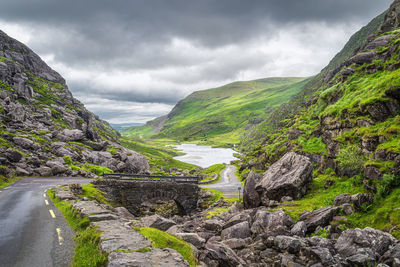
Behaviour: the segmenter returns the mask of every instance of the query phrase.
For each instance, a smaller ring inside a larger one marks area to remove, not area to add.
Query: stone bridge
[[[107,198],[114,202],[119,203],[125,207],[136,216],[140,215],[140,211],[143,204],[152,203],[157,203],[157,201],[169,201],[173,200],[176,204],[181,215],[189,214],[197,208],[198,195],[200,190],[197,184],[179,183],[163,181],[144,181],[126,180],[104,179],[93,181],[99,190],[104,192]]]

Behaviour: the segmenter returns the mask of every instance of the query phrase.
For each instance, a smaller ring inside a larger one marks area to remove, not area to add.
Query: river
[[[182,144],[174,146],[181,152],[185,153],[185,155],[174,157],[174,159],[184,162],[200,166],[200,167],[205,168],[215,164],[222,164],[224,163],[229,164],[233,160],[237,160],[237,158],[232,154],[237,153],[233,150],[228,148],[213,148],[210,146],[201,146],[193,144]]]

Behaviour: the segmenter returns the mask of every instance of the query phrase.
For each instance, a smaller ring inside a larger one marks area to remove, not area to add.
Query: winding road
[[[242,184],[239,180],[235,173],[237,170],[235,166],[231,165],[227,165],[227,167],[222,171],[221,172],[221,180],[216,183],[208,185],[201,185],[201,187],[206,188],[217,190],[222,192],[223,196],[229,198],[237,198],[239,195],[239,187],[240,189],[240,195],[242,198],[243,188]]]
[[[26,267],[69,266],[73,255],[74,248],[74,244],[73,240],[74,232],[68,225],[63,216],[53,204],[45,193],[46,190],[57,185],[68,183],[81,183],[85,184],[91,181],[86,179],[32,178],[26,178],[18,181],[14,184],[0,190],[0,266],[7,267]]]

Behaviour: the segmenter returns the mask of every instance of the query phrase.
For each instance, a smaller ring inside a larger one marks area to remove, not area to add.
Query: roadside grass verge
[[[0,189],[1,189],[8,186],[13,184],[24,177],[17,177],[7,178],[3,176],[0,176]]]
[[[47,193],[49,197],[54,204],[63,214],[66,220],[71,227],[77,234],[75,238],[76,247],[72,263],[72,267],[99,267],[106,266],[107,260],[107,254],[100,251],[99,247],[100,241],[100,234],[96,228],[90,227],[89,228],[90,222],[87,217],[81,218],[73,208],[71,203],[64,201],[58,200],[51,188]]]
[[[82,197],[86,197],[91,200],[96,200],[100,202],[101,203],[107,204],[114,207],[115,205],[115,204],[110,202],[104,195],[104,193],[99,190],[92,184],[82,184],[83,193],[79,195]]]
[[[206,182],[211,180],[215,177],[212,177],[216,174],[218,175],[218,179],[212,182],[211,182],[207,184],[212,184],[217,182],[220,181],[221,177],[221,173],[226,167],[226,165],[224,164],[215,164],[201,171],[201,173],[206,175],[206,178],[200,181],[202,182]]]
[[[148,227],[134,229],[148,238],[152,241],[152,246],[155,248],[170,248],[175,250],[181,254],[186,261],[192,266],[197,266],[197,260],[194,255],[193,250],[190,244],[174,236],[160,230],[154,228]]]

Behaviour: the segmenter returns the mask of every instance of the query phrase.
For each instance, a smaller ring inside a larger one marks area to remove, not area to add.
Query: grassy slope
[[[360,146],[363,141],[375,138],[381,140],[375,152],[382,150],[388,153],[400,154],[400,114],[391,116],[380,122],[374,122],[367,110],[369,105],[379,102],[391,101],[385,93],[392,88],[400,88],[400,70],[388,70],[388,65],[399,62],[400,47],[399,49],[400,36],[396,36],[390,44],[383,48],[379,49],[380,52],[393,51],[392,57],[384,61],[378,60],[355,68],[355,73],[343,81],[339,74],[331,81],[333,85],[323,85],[312,93],[310,105],[300,105],[294,116],[290,117],[282,117],[277,125],[258,129],[262,134],[261,142],[250,148],[243,161],[247,162],[255,161],[259,164],[253,165],[253,169],[267,166],[277,160],[288,151],[301,151],[309,154],[322,156],[322,160],[327,156],[328,150],[319,133],[323,127],[321,123],[326,117],[339,124],[354,123],[351,129],[341,132],[333,141],[338,142],[340,147],[335,159],[338,169],[325,169],[323,165],[315,164],[314,178],[307,195],[303,199],[293,202],[299,206],[290,207],[282,206],[296,219],[305,210],[312,210],[331,205],[336,196],[343,193],[353,194],[367,192],[363,185],[363,181],[376,189],[371,191],[375,197],[374,203],[363,212],[358,212],[353,215],[347,216],[350,227],[364,227],[369,226],[392,232],[395,237],[400,238],[400,230],[398,226],[400,221],[399,203],[400,195],[400,178],[392,173],[396,170],[394,159],[382,162],[376,160],[374,151],[370,156],[363,154]],[[382,180],[370,180],[363,177],[362,173],[352,178],[338,176],[338,170],[344,168],[365,167],[370,165],[376,166],[384,174]],[[301,134],[297,139],[289,139],[289,133],[295,129],[299,130]],[[356,125],[359,120],[371,121],[371,126]],[[367,69],[382,68],[374,74],[369,74]],[[334,181],[333,186],[329,187],[325,186],[328,180]],[[248,172],[250,168],[245,168],[242,172]]]
[[[237,82],[213,89],[195,92],[177,104],[168,116],[160,132],[155,135],[157,138],[166,137],[181,141],[204,141],[210,143],[237,143],[240,135],[249,123],[254,124],[261,121],[264,116],[268,115],[270,111],[290,99],[290,97],[299,92],[307,81],[305,78],[269,78],[252,81]],[[153,134],[154,126],[158,124],[159,120],[155,122],[151,122],[144,126],[129,129],[122,133],[126,136],[147,137]]]

